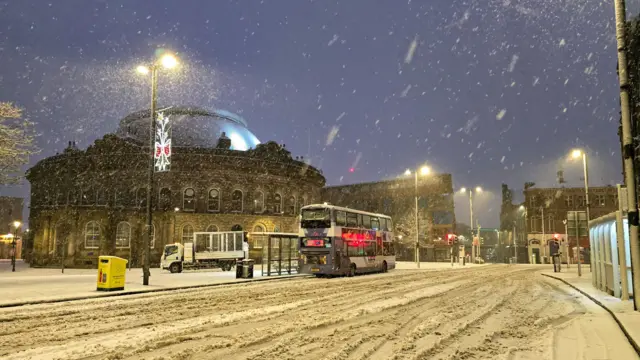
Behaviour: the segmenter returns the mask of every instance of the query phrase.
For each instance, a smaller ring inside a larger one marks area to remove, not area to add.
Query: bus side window
[[[347,226],[350,227],[357,227],[358,224],[357,219],[357,214],[353,213],[348,213],[346,214],[347,218]]]
[[[379,219],[376,217],[372,217],[371,220],[371,229],[378,230],[380,230],[380,226]]]
[[[388,231],[387,224],[387,219],[383,218],[380,218],[380,224],[381,230],[386,231]]]
[[[346,226],[347,224],[347,219],[346,212],[342,211],[336,211],[336,226]]]

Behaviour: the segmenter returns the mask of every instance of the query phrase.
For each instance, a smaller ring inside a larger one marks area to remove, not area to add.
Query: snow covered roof
[[[228,111],[219,109],[211,111],[199,108],[175,106],[171,107],[158,107],[164,110],[164,115],[169,116],[169,120],[172,124],[172,146],[181,147],[215,148],[223,131],[231,141],[231,149],[244,151],[256,147],[260,142],[254,134],[247,129],[246,121],[241,117]],[[138,143],[147,144],[149,135],[150,110],[144,110],[130,114],[120,121],[116,134],[120,138],[133,140]]]

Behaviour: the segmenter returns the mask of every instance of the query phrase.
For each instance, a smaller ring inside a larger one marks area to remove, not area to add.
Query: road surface
[[[383,274],[333,279],[306,278],[162,293],[0,309],[0,358],[8,359],[308,359],[638,359],[637,355],[609,315],[584,297],[561,283],[538,274],[539,267],[497,265],[446,271],[398,270]]]

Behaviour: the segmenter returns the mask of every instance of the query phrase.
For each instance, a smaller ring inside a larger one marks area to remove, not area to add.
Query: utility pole
[[[474,224],[473,221],[473,192],[470,188],[469,193],[469,197],[470,217],[470,221],[472,241],[472,260],[471,258],[472,263],[475,263],[475,259],[477,255],[476,252],[476,245],[474,244],[473,233]],[[477,234],[478,238],[478,243],[480,239],[479,229]]]
[[[517,250],[517,246],[516,227],[516,221],[514,221],[513,228],[513,232],[514,250],[514,264],[516,264],[518,263]]]
[[[416,232],[415,243],[415,259],[417,266],[417,268],[420,268],[420,264],[419,241],[419,227],[418,204],[418,172],[416,169],[415,174],[415,224],[416,222],[415,228]]]
[[[544,256],[546,260],[547,254],[547,249],[548,245],[546,240],[545,225],[544,210],[544,206],[541,206],[542,226],[542,243],[544,251]]]
[[[567,268],[569,268],[570,262],[569,252],[568,250],[569,242],[568,225],[568,221],[566,218],[563,222],[565,230],[565,236],[564,243],[565,251],[567,262]]]
[[[626,9],[624,0],[614,0],[618,57],[621,115],[622,134],[625,178],[625,184],[627,189],[628,203],[628,214],[629,236],[632,264],[633,294],[634,310],[638,310],[640,306],[640,264],[640,246],[638,236],[638,212],[635,177],[635,158],[632,134],[632,125],[630,113],[628,73],[627,69],[626,46],[627,42],[626,35]]]

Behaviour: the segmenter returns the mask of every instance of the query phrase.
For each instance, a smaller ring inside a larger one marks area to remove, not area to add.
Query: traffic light
[[[448,245],[452,245],[453,243],[454,238],[454,234],[448,234],[447,237],[447,243]]]
[[[554,234],[554,239],[558,240],[560,237],[561,236],[557,233]]]

